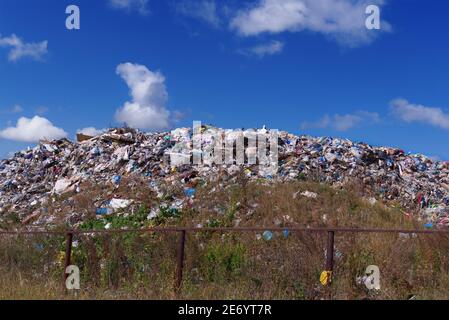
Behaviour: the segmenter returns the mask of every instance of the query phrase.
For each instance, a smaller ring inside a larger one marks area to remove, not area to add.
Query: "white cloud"
[[[375,123],[379,121],[379,115],[376,113],[372,113],[364,111],[361,111],[354,114],[339,115],[337,114],[335,115],[333,124],[334,128],[338,131],[346,131],[361,124],[366,123]]]
[[[23,109],[21,105],[17,104],[12,107],[7,109],[1,110],[0,109],[0,114],[5,114],[18,113],[22,113],[23,111]]]
[[[199,19],[217,28],[220,25],[221,21],[218,15],[216,2],[213,0],[204,0],[200,1],[188,0],[184,0],[175,4],[175,9],[177,13],[184,15],[188,17]]]
[[[12,113],[19,113],[23,112],[23,108],[19,105],[17,104],[13,106],[11,110]]]
[[[272,41],[255,46],[241,51],[243,53],[247,55],[255,55],[261,58],[268,55],[273,55],[278,54],[282,52],[284,46],[283,42],[272,40],[274,41]]]
[[[324,129],[328,127],[331,123],[331,117],[327,114],[320,119],[320,120],[313,122],[309,122],[305,121],[301,124],[301,128],[302,130],[311,129]]]
[[[148,0],[110,0],[110,3],[112,7],[119,9],[124,9],[129,11],[133,10],[137,10],[141,14],[145,15],[149,13],[149,9],[147,7]]]
[[[415,104],[410,104],[407,100],[403,99],[394,99],[390,104],[391,110],[394,116],[403,121],[407,123],[417,122],[432,125],[444,129],[449,130],[449,113],[445,113],[441,108],[431,107]]]
[[[168,97],[165,85],[165,77],[159,72],[153,72],[143,65],[129,63],[119,64],[116,71],[125,81],[130,89],[131,101],[126,103],[117,111],[115,117],[118,122],[123,122],[132,127],[143,129],[159,130],[168,128],[170,125],[170,113],[166,108]]]
[[[10,49],[8,56],[9,61],[15,62],[22,58],[28,57],[34,60],[38,61],[42,60],[44,55],[47,54],[48,41],[44,41],[36,43],[27,43],[25,42],[14,34],[9,37],[0,37],[0,47],[5,47]]]
[[[330,128],[337,131],[346,131],[353,128],[363,124],[371,124],[380,122],[380,117],[378,113],[374,113],[366,111],[358,111],[355,113],[342,115],[336,114],[332,116],[326,115],[322,118],[315,122],[304,122],[300,125],[302,130],[311,129],[323,129]]]
[[[105,132],[107,130],[105,129],[97,129],[94,127],[88,127],[81,129],[77,130],[77,133],[83,134],[89,136],[96,136],[101,134]]]
[[[45,106],[40,106],[35,109],[35,113],[39,115],[42,115],[48,112],[49,110],[49,108]]]
[[[246,36],[253,36],[265,33],[275,34],[287,31],[294,32],[306,31],[317,32],[329,36],[339,42],[340,44],[352,47],[371,42],[379,33],[378,30],[367,30],[365,26],[365,21],[367,17],[365,10],[368,4],[373,4],[382,7],[384,0],[266,0],[260,0],[257,4],[249,8],[238,11],[236,15],[230,22],[230,27],[241,35]],[[392,26],[387,22],[381,21],[381,30],[386,31],[390,31]]]
[[[39,116],[35,116],[31,119],[24,117],[19,118],[15,127],[9,127],[1,131],[0,132],[0,138],[16,141],[27,142],[37,142],[44,139],[52,140],[67,137],[67,133],[63,129],[55,127],[48,119]]]

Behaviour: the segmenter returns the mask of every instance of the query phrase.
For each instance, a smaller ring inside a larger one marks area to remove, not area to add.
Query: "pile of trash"
[[[16,153],[11,158],[0,161],[0,221],[6,212],[16,212],[22,224],[35,223],[50,224],[54,219],[46,210],[55,197],[66,194],[83,192],[81,185],[86,181],[92,181],[99,185],[108,184],[120,185],[122,178],[137,175],[146,178],[149,186],[159,195],[162,184],[176,184],[184,188],[184,197],[188,200],[195,197],[195,180],[226,179],[241,174],[252,180],[287,181],[309,178],[337,186],[356,181],[363,185],[364,189],[384,201],[398,201],[403,208],[412,210],[419,209],[423,220],[429,226],[449,226],[449,163],[434,160],[423,155],[407,154],[399,149],[384,147],[374,147],[364,143],[355,143],[349,140],[326,137],[296,136],[286,132],[279,132],[277,138],[278,155],[275,173],[262,170],[258,164],[238,163],[217,164],[210,161],[191,162],[195,154],[206,160],[204,153],[210,151],[223,130],[209,126],[202,126],[200,148],[195,148],[192,128],[179,128],[169,132],[149,133],[127,128],[115,128],[94,137],[79,134],[75,143],[66,139],[54,141],[43,141],[33,148]],[[132,204],[134,200],[114,199],[104,199],[98,206],[96,215],[111,214]],[[246,146],[248,135],[256,133],[266,133],[267,129],[243,131]],[[233,136],[238,130],[226,130],[225,140]],[[188,162],[174,163],[173,159],[180,156]],[[156,217],[157,213],[152,209],[147,214],[149,219]],[[246,160],[253,151],[248,149],[244,152]]]

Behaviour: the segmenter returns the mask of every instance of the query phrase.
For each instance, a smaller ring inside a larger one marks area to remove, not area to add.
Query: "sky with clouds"
[[[0,156],[5,157],[13,152],[33,145],[41,139],[74,138],[76,133],[97,134],[112,126],[127,125],[149,131],[159,131],[181,126],[191,126],[193,119],[227,128],[269,127],[301,134],[342,137],[377,145],[387,145],[449,161],[449,2],[418,0],[176,0],[163,1],[143,0],[1,0],[0,5]],[[81,13],[81,30],[66,30],[66,7],[72,4],[78,5]],[[365,27],[366,9],[370,4],[380,7],[381,30],[369,30]]]

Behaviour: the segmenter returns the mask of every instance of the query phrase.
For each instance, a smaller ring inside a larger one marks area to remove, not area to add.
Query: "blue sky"
[[[227,128],[269,127],[304,134],[344,137],[377,145],[386,145],[449,160],[449,2],[445,0],[271,0],[237,1],[190,0],[174,1],[116,0],[1,0],[0,5],[0,157],[32,145],[41,137],[67,137],[72,139],[78,130],[90,127],[98,130],[123,123],[146,130],[160,130],[166,128],[192,125],[192,119]],[[381,30],[367,30],[364,25],[366,16],[364,9],[368,4],[379,5],[381,20]],[[66,30],[66,6],[76,4],[80,10],[81,30]]]

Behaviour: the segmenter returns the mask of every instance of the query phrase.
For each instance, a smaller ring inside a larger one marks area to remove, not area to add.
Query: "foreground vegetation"
[[[112,235],[98,235],[88,234],[76,236],[72,260],[81,270],[81,290],[76,294],[64,294],[62,290],[62,274],[64,237],[39,235],[27,236],[0,236],[0,299],[178,299],[409,299],[449,299],[449,237],[444,235],[355,234],[336,234],[335,270],[331,287],[323,287],[319,281],[320,273],[324,270],[325,260],[326,235],[306,232],[273,233],[272,239],[268,240],[256,232],[240,233],[203,232],[187,234],[186,257],[182,290],[176,296],[173,291],[178,234],[174,233],[131,233]],[[73,196],[76,210],[93,212],[88,200],[114,193],[124,197],[137,197],[143,205],[133,214],[120,213],[101,219],[89,215],[80,226],[81,229],[103,229],[107,225],[112,229],[157,226],[231,227],[236,226],[322,227],[327,226],[389,228],[422,228],[423,223],[413,216],[413,210],[404,211],[393,203],[387,205],[366,197],[366,190],[359,190],[357,184],[336,189],[321,183],[301,181],[286,183],[252,182],[242,179],[224,188],[219,185],[196,185],[197,191],[194,201],[188,209],[173,208],[169,203],[182,194],[183,190],[167,189],[163,198],[157,197],[143,187],[138,192],[123,188],[107,190],[91,185],[82,186],[90,191]],[[356,277],[362,275],[368,265],[378,265],[381,273],[381,290],[371,291],[356,281]],[[146,220],[150,205],[160,207],[157,219]],[[300,195],[304,191],[316,193],[316,198]]]

